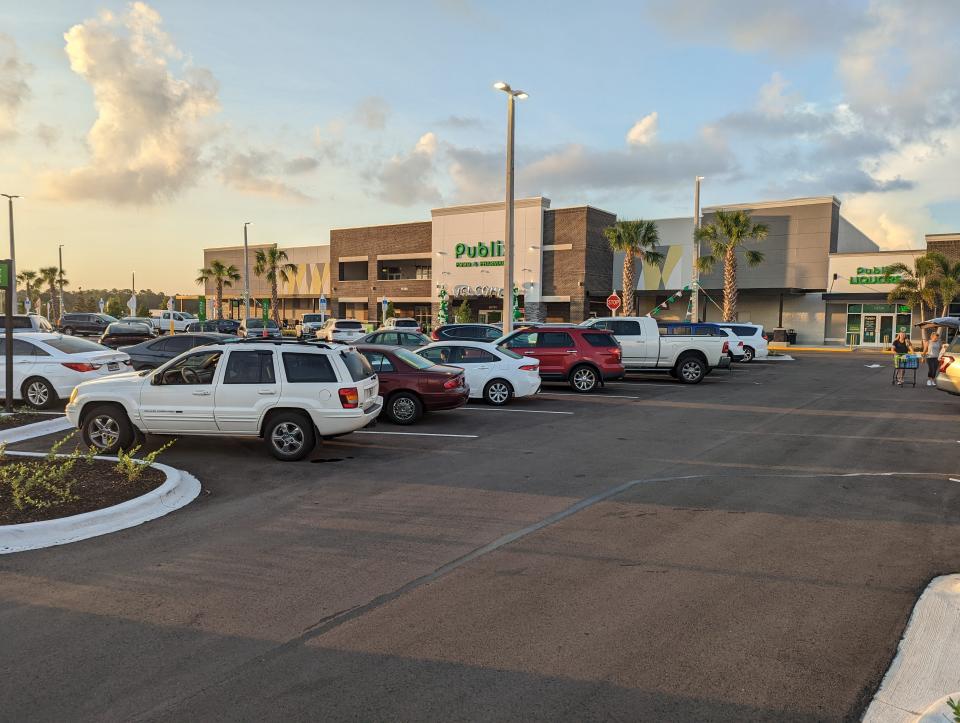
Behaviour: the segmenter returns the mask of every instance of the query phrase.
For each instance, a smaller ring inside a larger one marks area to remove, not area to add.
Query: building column
[[[570,322],[575,324],[583,321],[589,317],[589,297],[583,292],[575,296],[571,296],[570,307]]]

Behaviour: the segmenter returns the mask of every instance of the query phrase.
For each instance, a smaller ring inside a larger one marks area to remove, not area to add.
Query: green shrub
[[[78,464],[91,464],[97,451],[92,448],[86,451],[79,448],[67,455],[59,455],[59,449],[76,434],[73,433],[54,444],[43,458],[29,458],[19,462],[9,463],[6,453],[6,445],[0,445],[0,461],[8,462],[0,466],[0,491],[9,495],[14,506],[19,510],[26,508],[44,509],[79,499],[73,490],[75,483],[73,472]]]
[[[175,440],[171,440],[163,446],[139,459],[134,456],[140,448],[140,445],[135,446],[128,452],[121,450],[118,453],[118,461],[115,467],[116,470],[123,475],[128,483],[134,483],[143,473],[156,459],[160,454],[173,445]]]
[[[951,710],[953,715],[953,719],[954,723],[960,723],[960,700],[955,701],[952,697],[947,700],[947,705]]]

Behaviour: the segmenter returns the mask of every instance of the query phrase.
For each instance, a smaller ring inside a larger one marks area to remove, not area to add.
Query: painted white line
[[[640,382],[639,380],[632,384],[628,384],[629,386],[646,387],[661,387],[678,388],[682,388],[687,385],[685,385],[678,383],[674,384],[656,383],[652,383]]]
[[[915,606],[894,659],[862,720],[866,723],[879,723],[917,721],[952,720],[944,700],[952,694],[956,698],[960,671],[960,658],[955,654],[960,647],[960,627],[957,623],[957,615],[960,610],[960,574],[936,577],[923,593]]]
[[[531,410],[509,409],[505,409],[493,407],[463,407],[460,409],[471,411],[487,411],[508,412],[529,413],[550,414],[571,415],[575,412],[564,411],[542,410]]]
[[[437,433],[403,432],[380,431],[364,430],[358,430],[355,434],[368,434],[389,435],[412,436],[441,437],[468,438],[474,439],[479,437],[479,435],[461,434]]]
[[[585,398],[616,398],[639,399],[642,398],[638,396],[622,395],[614,395],[602,393],[587,396],[582,394],[563,392],[539,392],[537,396],[567,396]]]
[[[949,480],[950,481],[956,482],[960,482],[960,479],[950,477]]]

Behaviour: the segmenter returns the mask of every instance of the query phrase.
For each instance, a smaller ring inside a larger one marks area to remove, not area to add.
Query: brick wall
[[[543,249],[543,292],[545,296],[570,296],[570,321],[579,322],[589,316],[589,299],[605,298],[612,291],[612,275],[613,257],[609,244],[603,235],[603,229],[617,220],[615,214],[588,207],[549,210],[544,213],[544,246],[569,244],[572,248],[563,250]]]
[[[927,251],[937,252],[942,254],[952,261],[956,262],[960,261],[960,239],[939,240],[933,239],[927,239]]]

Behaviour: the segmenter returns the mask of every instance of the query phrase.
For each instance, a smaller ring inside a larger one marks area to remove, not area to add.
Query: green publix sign
[[[849,279],[851,284],[871,285],[878,284],[895,284],[900,282],[902,278],[900,274],[890,274],[891,267],[858,267],[855,275]]]
[[[503,266],[504,250],[502,240],[487,242],[482,242],[475,244],[458,243],[455,247],[456,267],[491,266]],[[498,261],[496,257],[500,257]]]

